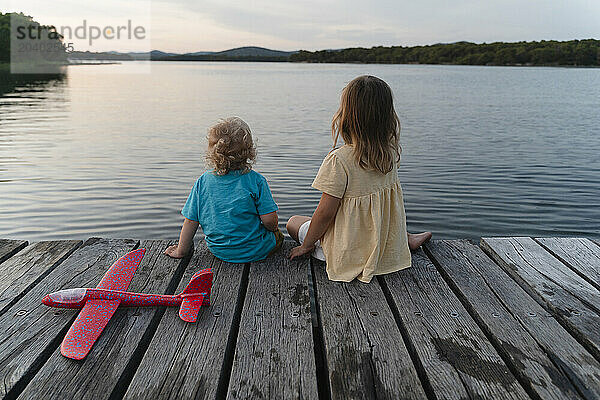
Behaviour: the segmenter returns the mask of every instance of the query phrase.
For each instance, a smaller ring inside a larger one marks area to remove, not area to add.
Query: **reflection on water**
[[[0,236],[32,240],[95,237],[177,238],[182,217],[178,214],[195,179],[204,171],[203,158],[206,128],[221,116],[238,115],[249,123],[258,142],[259,156],[255,169],[267,176],[280,210],[282,225],[293,214],[311,214],[320,195],[309,186],[331,144],[329,125],[344,84],[357,75],[367,73],[383,77],[393,88],[402,125],[403,156],[399,173],[404,189],[409,231],[433,230],[437,237],[449,238],[494,235],[578,235],[599,238],[600,200],[600,69],[516,68],[392,65],[320,65],[253,63],[152,63],[152,74],[119,73],[137,69],[139,64],[70,67],[67,76],[43,80],[10,80],[0,76]]]
[[[33,93],[38,93],[42,94],[46,91],[45,87],[49,84],[66,79],[66,74],[11,74],[4,71],[0,70],[0,96],[4,97],[8,97],[11,92],[27,90]]]

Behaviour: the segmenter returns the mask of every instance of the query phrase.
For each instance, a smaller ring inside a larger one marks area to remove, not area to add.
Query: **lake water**
[[[255,169],[266,176],[279,207],[281,225],[293,214],[312,214],[321,194],[309,187],[315,174],[331,146],[330,123],[344,85],[359,74],[373,74],[387,81],[394,91],[396,108],[402,123],[402,159],[399,174],[403,186],[409,231],[432,230],[437,238],[476,238],[487,235],[578,236],[600,238],[600,69],[399,65],[337,65],[330,64],[153,62],[150,74],[142,63],[96,66],[72,66],[63,79],[13,83],[0,75],[0,236],[32,240],[93,237],[176,238],[183,218],[178,214],[196,178],[204,171],[205,130],[220,117],[238,115],[248,122],[259,145]]]

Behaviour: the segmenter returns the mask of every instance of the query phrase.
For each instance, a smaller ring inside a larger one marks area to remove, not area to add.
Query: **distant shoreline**
[[[461,42],[408,47],[398,46],[363,48],[350,48],[330,50],[310,51],[303,50],[286,52],[253,46],[237,48],[218,52],[203,52],[179,54],[167,53],[156,50],[144,53],[99,53],[79,52],[68,57],[84,59],[132,60],[147,59],[154,61],[217,61],[240,62],[288,62],[354,64],[405,64],[428,65],[471,65],[494,66],[546,66],[569,67],[600,67],[600,40],[587,39],[585,40],[525,42],[500,42],[479,44],[468,42]]]
[[[77,66],[88,65],[86,66],[93,65],[115,65],[122,64],[122,62],[121,61],[101,60],[82,60],[82,62],[71,62],[67,64],[64,65],[69,66]],[[100,62],[92,62],[94,61],[102,61]]]
[[[522,67],[599,68],[600,64],[600,40],[592,39],[583,40],[526,42],[499,42],[478,44],[469,42],[461,42],[408,47],[398,46],[363,48],[352,48],[312,51],[303,50],[286,52],[253,46],[241,47],[218,52],[202,52],[179,54],[162,52],[157,50],[134,53],[76,51],[63,54],[71,65],[105,65],[127,61],[240,62],[279,62],[304,63],[400,65],[465,65]]]
[[[387,63],[365,62],[321,62],[299,61],[294,62],[290,61],[240,60],[130,60],[103,62],[92,62],[97,60],[89,60],[90,62],[85,62],[65,64],[64,67],[77,66],[95,66],[118,65],[128,62],[144,61],[155,62],[198,62],[202,63],[209,62],[219,62],[248,63],[252,62],[302,64],[321,64],[372,65],[404,65],[439,66],[460,66],[483,67],[519,67],[528,68],[532,67],[555,68],[582,69],[599,69],[600,65],[558,65],[554,64],[544,65],[536,65],[530,64],[526,65],[520,64],[488,65],[457,64],[445,63],[429,64],[431,63]],[[11,73],[10,63],[0,63],[0,73]]]
[[[358,65],[413,65],[436,66],[462,66],[485,67],[545,67],[568,68],[579,68],[590,69],[600,68],[600,65],[571,65],[567,64],[563,65],[557,64],[490,64],[483,65],[477,64],[464,64],[442,63],[388,63],[366,62],[324,62],[302,61],[278,61],[256,60],[165,60],[157,59],[155,60],[145,60],[152,62],[232,62],[236,63],[240,62],[253,62],[276,63],[301,64],[335,64]],[[141,61],[139,60],[130,60],[133,61]]]
[[[521,67],[536,66],[545,67],[596,68],[600,66],[600,40],[587,39],[585,40],[525,42],[499,42],[478,44],[469,42],[461,42],[408,47],[398,46],[362,48],[352,48],[311,51],[301,50],[288,52],[253,46],[241,47],[218,52],[200,52],[180,54],[158,51],[121,53],[117,52],[65,52],[62,56],[73,64],[89,65],[94,64],[102,65],[127,61],[180,61],[237,62],[282,62],[305,63],[355,64],[434,65],[465,65]],[[11,57],[0,54],[0,60],[7,63]]]

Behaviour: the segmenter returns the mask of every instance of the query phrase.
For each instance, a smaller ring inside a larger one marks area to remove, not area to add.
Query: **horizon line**
[[[600,40],[595,38],[575,38],[566,40],[552,39],[527,40],[513,41],[489,41],[477,42],[465,40],[461,40],[450,42],[440,42],[427,44],[407,45],[396,44],[390,45],[355,46],[342,47],[338,48],[322,48],[315,50],[307,50],[303,48],[299,48],[292,50],[284,50],[271,48],[258,45],[250,45],[233,47],[220,50],[201,50],[181,52],[161,50],[157,48],[148,51],[130,50],[106,50],[102,51],[80,50],[76,50],[77,52],[106,53],[112,52],[125,54],[134,53],[147,53],[155,51],[180,55],[185,55],[195,53],[217,53],[246,48],[258,48],[273,51],[285,52],[287,53],[303,51],[315,52],[320,51],[333,51],[357,48],[362,48],[369,49],[377,47],[423,47],[441,45],[448,45],[460,43],[467,43],[479,45],[485,44],[504,43],[523,43],[546,42],[564,42],[590,40]]]

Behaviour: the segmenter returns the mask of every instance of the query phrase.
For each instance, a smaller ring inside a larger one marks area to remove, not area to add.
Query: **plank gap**
[[[0,309],[0,316],[6,312],[32,289],[54,270],[58,266],[83,244],[83,241],[78,241],[80,242],[76,245],[50,266],[47,270],[43,271],[40,275],[19,293],[8,303]],[[25,247],[24,245],[21,249]]]
[[[126,392],[153,338],[158,328],[158,326],[166,311],[167,307],[163,305],[153,316],[148,327],[142,336],[129,360],[126,365],[119,379],[115,385],[108,399],[122,399]],[[192,248],[187,256],[182,259],[171,279],[164,294],[169,295],[174,294],[193,255],[194,249]]]
[[[412,362],[415,367],[417,374],[426,395],[429,400],[437,400],[434,390],[428,378],[424,368],[418,355],[416,349],[404,324],[397,306],[394,301],[391,293],[383,276],[375,276],[384,294],[385,299],[391,311],[397,326],[410,356]]]
[[[501,256],[495,253],[482,237],[479,246],[489,258],[503,269],[509,277],[513,279],[519,286],[547,312],[551,314],[558,323],[597,360],[600,361],[600,353],[588,339],[585,334],[572,324],[572,322],[562,315],[560,311],[549,302],[548,302],[517,273],[511,273],[509,266],[507,266]]]
[[[22,372],[22,375],[18,377],[14,383],[9,381],[12,386],[8,392],[6,390],[6,380],[11,378],[7,375],[4,378],[4,390],[5,394],[4,399],[15,399],[21,395],[40,371],[49,361],[51,357],[58,349],[62,341],[68,330],[77,317],[77,312],[68,319],[65,319],[62,328],[55,332],[43,332],[47,335],[54,335],[34,357],[32,361],[28,363],[26,370]],[[36,285],[32,287],[30,291],[25,294],[17,304],[32,296],[32,292],[36,291],[41,298],[42,293],[47,293],[47,291],[40,292],[42,289]],[[84,249],[88,246],[93,246],[103,239],[97,238],[90,238],[76,248],[80,249]],[[40,345],[30,338],[27,341],[29,346]],[[47,279],[54,274],[57,268],[53,268],[46,276]],[[21,347],[21,352],[26,353],[25,347]],[[60,263],[55,266],[62,267],[66,264]],[[2,315],[3,319],[7,318],[8,313]],[[136,241],[135,247],[139,246],[139,241]],[[8,325],[2,328],[7,329]],[[69,260],[70,256],[65,259]],[[81,250],[85,253],[86,250]]]
[[[579,276],[600,291],[600,285],[591,278],[570,263],[551,249],[546,245],[538,238],[531,238],[542,247],[549,253],[557,259],[575,273]],[[593,241],[590,242],[594,243]]]
[[[57,351],[63,338],[77,316],[61,310],[50,310],[40,302],[41,298],[50,291],[61,288],[86,287],[91,277],[99,267],[99,259],[109,265],[116,260],[115,250],[127,251],[138,245],[139,241],[90,238],[65,260],[55,268],[39,283],[30,290],[12,308],[27,311],[23,313],[6,312],[0,318],[2,337],[0,341],[1,352],[4,356],[0,362],[4,383],[1,396],[12,399],[17,396],[28,397],[24,394],[47,366]],[[88,272],[86,276],[79,278],[82,269]],[[105,254],[99,258],[98,253]]]
[[[546,353],[548,357],[558,370],[562,372],[572,384],[578,394],[583,398],[587,400],[593,400],[598,398],[574,372],[558,357],[541,344],[539,344],[540,348]]]
[[[515,377],[529,396],[533,399],[542,400],[540,396],[531,385],[530,379],[519,371],[512,361],[510,356],[503,347],[502,345],[488,328],[485,323],[452,279],[448,275],[446,271],[441,266],[439,262],[431,252],[426,244],[423,248],[425,253],[439,272],[445,282],[450,288],[454,294],[459,300],[468,313],[473,319],[482,331],[488,340],[496,350],[510,371]],[[514,317],[513,311],[494,293],[498,300],[510,314]],[[544,347],[536,340],[536,343],[545,351]],[[575,389],[577,385],[573,385]]]
[[[231,375],[241,319],[248,286],[249,278],[250,263],[245,263],[236,304],[235,311],[230,331],[228,337],[225,353],[217,386],[216,395],[215,394],[216,399],[226,399]]]
[[[18,398],[25,389],[29,383],[50,358],[50,357],[60,346],[68,330],[78,315],[73,315],[69,324],[65,325],[52,340],[38,355],[35,360],[24,374],[6,394],[3,400],[13,400]]]
[[[330,386],[325,347],[324,338],[322,327],[322,323],[318,305],[318,294],[314,271],[314,264],[311,256],[309,264],[310,264],[309,272],[309,290],[311,313],[313,324],[313,347],[314,351],[318,396],[319,400],[331,400]]]
[[[17,253],[24,248],[29,245],[29,241],[23,241],[17,245],[4,254],[0,254],[0,263],[4,262],[5,261]],[[5,244],[10,247],[10,243],[6,243],[11,241],[12,240],[8,240],[0,239],[0,246],[1,248],[3,244]]]
[[[308,287],[308,277],[309,261],[307,257],[292,262],[284,256],[295,244],[289,240],[285,240],[279,252],[263,260],[250,263],[248,284],[242,311],[228,389],[227,399],[266,398],[291,398],[318,399],[312,332],[312,325]]]
[[[220,260],[211,254],[205,242],[199,242],[175,292],[182,292],[199,269],[211,268],[213,272],[213,282],[210,307],[201,307],[196,323],[187,323],[181,320],[176,310],[166,310],[125,394],[126,399],[154,398],[167,399],[200,398],[215,398],[217,388],[230,330],[232,325],[244,270],[244,264],[231,264]],[[157,368],[157,360],[160,360],[161,368]]]

